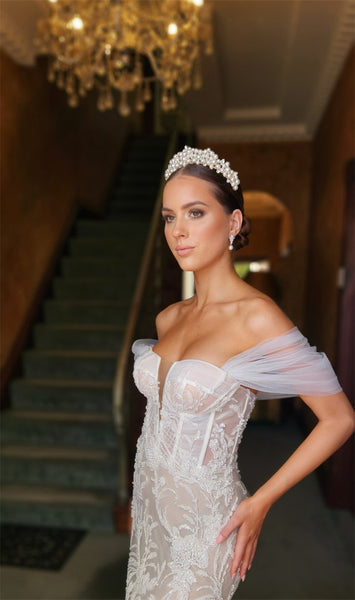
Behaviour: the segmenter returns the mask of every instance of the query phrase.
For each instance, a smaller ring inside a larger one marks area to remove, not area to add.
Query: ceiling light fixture
[[[202,85],[201,68],[201,48],[209,55],[213,50],[210,9],[202,0],[48,0],[48,16],[38,22],[39,37],[35,40],[40,52],[49,55],[48,79],[67,91],[69,106],[76,107],[89,90],[95,88],[98,92],[97,107],[102,111],[113,108],[116,103],[116,90],[119,96],[117,105],[120,116],[128,116],[131,112],[132,100],[134,109],[141,112],[152,97],[152,83],[159,81],[162,87],[161,108],[166,111],[176,108],[177,98],[191,88],[198,89]]]

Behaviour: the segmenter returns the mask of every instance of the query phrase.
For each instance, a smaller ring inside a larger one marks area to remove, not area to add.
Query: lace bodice
[[[204,361],[193,359],[181,360],[171,364],[163,382],[159,383],[159,375],[162,358],[153,351],[154,340],[148,342],[144,340],[136,342],[133,349],[137,355],[134,371],[135,384],[148,400],[144,431],[153,446],[157,448],[157,454],[174,463],[177,468],[190,470],[199,469],[209,466],[209,470],[224,469],[235,463],[235,453],[244,428],[254,403],[254,394],[248,389],[242,387],[238,381],[225,370]]]

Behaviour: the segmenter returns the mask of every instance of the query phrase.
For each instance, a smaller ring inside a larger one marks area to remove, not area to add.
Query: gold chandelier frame
[[[201,68],[201,51],[211,55],[213,48],[210,7],[201,0],[48,0],[48,15],[38,22],[39,35],[36,41],[40,53],[49,55],[48,79],[66,91],[69,105],[75,108],[93,87],[98,91],[97,107],[101,111],[112,109],[115,104],[115,91],[119,92],[118,110],[121,116],[130,115],[132,99],[135,110],[141,112],[152,98],[152,82],[160,81],[162,87],[161,106],[164,111],[176,109],[178,95],[184,95],[190,88],[199,89],[202,83]]]

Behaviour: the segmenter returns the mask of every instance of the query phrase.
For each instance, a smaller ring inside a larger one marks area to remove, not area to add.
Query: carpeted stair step
[[[166,148],[167,140],[162,137],[157,137],[153,138],[147,137],[137,137],[131,139],[128,146],[127,151],[128,157],[132,151],[138,149],[145,152],[145,157],[150,157],[154,151],[162,151],[162,149]]]
[[[121,194],[119,191],[113,195],[112,198],[109,209],[113,206],[122,206],[122,208],[130,208],[145,209],[146,212],[152,212],[155,201],[155,193],[148,197],[146,194],[142,194],[136,193],[133,198],[125,194]],[[137,209],[137,214],[142,215]]]
[[[102,414],[112,415],[112,382],[65,380],[54,380],[21,378],[12,381],[11,386],[11,390],[12,408],[22,410],[38,410],[91,413],[99,412]]]
[[[51,487],[8,484],[1,489],[1,517],[3,523],[24,523],[32,525],[57,526],[100,532],[114,532],[113,517],[113,509],[115,501],[115,494],[111,492],[78,490],[67,490],[60,487]]]
[[[91,301],[47,300],[44,304],[44,318],[46,322],[56,323],[79,324],[86,324],[87,323],[95,325],[105,324],[120,325],[122,326],[126,324],[129,306],[128,303],[96,301]]]
[[[124,330],[122,327],[109,325],[91,325],[87,324],[81,325],[70,325],[56,324],[50,325],[40,323],[34,326],[33,333],[33,338],[36,349],[41,350],[94,350],[118,352],[120,351]]]
[[[130,239],[136,237],[139,239],[147,235],[148,227],[148,223],[137,219],[137,221],[127,220],[126,219],[116,220],[112,222],[108,220],[78,219],[76,226],[77,236],[84,237],[84,236],[95,237],[115,238],[118,244],[122,238],[126,238]]]
[[[131,202],[133,203],[137,200],[144,202],[144,200],[149,204],[147,205],[152,205],[152,200],[155,200],[159,187],[157,184],[153,185],[140,180],[136,180],[135,183],[128,182],[123,182],[118,185],[115,189],[113,194],[115,198],[119,198],[126,202]]]
[[[149,137],[151,136],[145,136],[141,136],[133,137],[129,142],[128,148],[137,147],[146,149],[146,151],[150,152],[152,148],[156,148],[156,147],[160,148],[162,147],[166,148],[167,142],[167,138],[163,136]]]
[[[128,163],[125,169],[122,170],[119,175],[116,184],[118,186],[122,184],[132,184],[133,188],[137,181],[137,166],[133,163]],[[159,176],[162,170],[155,168],[151,167],[145,170],[139,169],[139,181],[145,183],[149,186],[154,186],[156,190],[159,186]]]
[[[141,237],[134,235],[132,231],[130,236],[126,236],[119,239],[113,237],[103,236],[91,237],[87,236],[73,237],[68,246],[69,255],[78,258],[83,257],[88,258],[98,256],[105,258],[109,258],[113,257],[120,260],[127,262],[127,256],[129,256],[129,260],[140,260],[145,242],[146,236],[145,232]]]
[[[129,301],[134,290],[135,281],[138,271],[138,266],[137,269],[127,274],[127,279],[124,281],[118,278],[107,279],[91,278],[54,278],[53,283],[53,294],[56,299],[69,299],[109,300],[114,301],[122,300]]]
[[[146,148],[137,145],[130,148],[128,154],[128,161],[133,162],[137,164],[137,173],[139,173],[139,165],[143,163],[147,166],[150,165],[155,165],[158,163],[162,164],[164,159],[165,151],[160,147],[150,147],[148,154]]]
[[[1,485],[21,482],[23,484],[38,485],[53,485],[81,489],[97,489],[116,491],[117,487],[117,451],[101,450],[53,447],[7,446],[1,449]]]
[[[117,259],[127,261],[127,255],[129,255],[129,259],[139,260],[142,255],[142,249],[145,243],[145,235],[140,238],[132,234],[120,239],[101,236],[93,237],[83,236],[71,239],[68,246],[68,251],[71,256],[78,258],[84,257],[86,258],[98,256],[110,258],[114,256]]]
[[[112,219],[117,218],[124,212],[128,215],[129,214],[136,214],[137,212],[141,215],[144,214],[151,215],[152,209],[152,204],[147,203],[145,200],[141,203],[137,201],[137,202],[133,204],[129,202],[124,202],[113,200],[110,205],[110,210],[109,208],[108,214]]]
[[[163,164],[152,160],[147,156],[145,161],[142,161],[138,166],[133,157],[134,153],[131,160],[126,160],[121,164],[120,168],[117,173],[117,178],[119,178],[122,173],[133,173],[137,178],[137,173],[144,178],[147,174],[154,173],[159,182],[159,180],[161,175]]]
[[[130,201],[123,201],[115,199],[111,202],[110,207],[108,211],[108,217],[113,220],[121,218],[122,212],[128,216],[135,215],[133,214],[146,215],[148,219],[151,216],[153,207],[153,202],[146,201],[146,199],[142,202],[136,201],[134,204]]]
[[[130,269],[127,268],[127,260],[122,260],[122,258],[110,257],[79,257],[65,256],[61,262],[61,272],[64,277],[79,277],[83,278],[88,277],[103,278],[101,277],[112,278],[120,278],[124,280],[128,278]],[[138,266],[139,262],[138,258],[142,258],[139,256],[133,258],[132,262]],[[131,256],[130,258],[130,265],[131,263]]]
[[[79,381],[113,381],[115,375],[117,360],[117,352],[59,351],[47,351],[27,350],[23,356],[23,364],[25,376],[34,379],[76,379]]]
[[[60,413],[44,411],[25,411],[13,410],[3,416],[1,425],[2,433],[2,445],[9,445],[30,444],[42,446],[46,445],[85,448],[116,449],[118,440],[111,417],[100,413],[85,414],[75,413]]]
[[[162,167],[163,163],[163,159],[161,157],[161,152],[152,154],[149,158],[139,149],[135,149],[137,150],[132,150],[130,160],[129,162],[136,166],[136,177],[139,178],[140,174],[140,164],[144,163],[147,170],[151,169],[156,168],[157,160]],[[157,178],[159,185],[159,175]]]
[[[115,208],[115,212],[117,212],[117,208],[121,208],[122,212],[131,215],[138,214],[147,216],[147,219],[149,219],[152,212],[155,199],[154,197],[148,198],[145,196],[136,196],[132,202],[132,199],[118,195],[112,198],[108,212],[109,219],[112,212],[112,209]],[[118,215],[114,218],[120,218]]]
[[[136,194],[134,198],[131,198],[124,195],[116,194],[113,197],[108,210],[108,218],[111,218],[112,209],[115,208],[115,213],[117,213],[117,208],[121,208],[122,212],[121,215],[115,215],[115,219],[120,219],[123,213],[130,217],[136,214],[144,216],[149,220],[152,213],[155,200],[155,195],[148,197],[144,194],[140,195]]]
[[[118,178],[122,172],[133,172],[137,178],[137,169],[139,169],[139,176],[141,173],[143,177],[147,173],[154,171],[159,181],[162,170],[162,163],[152,160],[148,153],[146,160],[137,165],[137,163],[134,159],[134,153],[138,150],[135,149],[130,158],[128,152],[127,156],[127,160],[122,162],[116,174]]]

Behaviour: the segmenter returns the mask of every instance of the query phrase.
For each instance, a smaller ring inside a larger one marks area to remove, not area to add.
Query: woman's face
[[[213,194],[213,186],[206,181],[193,176],[183,175],[176,175],[165,186],[163,197],[162,215],[165,222],[165,236],[170,249],[183,270],[196,271],[209,266],[223,259],[230,254],[228,247],[229,242],[228,238],[230,233],[237,233],[241,225],[242,216],[241,211],[237,210],[228,215]]]

